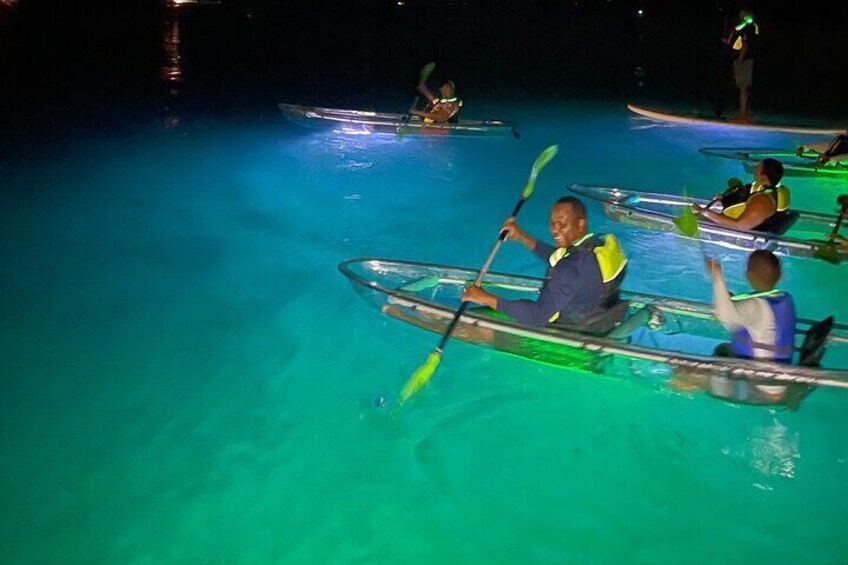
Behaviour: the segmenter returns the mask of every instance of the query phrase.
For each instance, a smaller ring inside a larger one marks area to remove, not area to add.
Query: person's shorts
[[[748,87],[748,88],[752,87],[754,59],[746,59],[742,60],[734,60],[733,67],[734,76],[737,87],[742,88]]]

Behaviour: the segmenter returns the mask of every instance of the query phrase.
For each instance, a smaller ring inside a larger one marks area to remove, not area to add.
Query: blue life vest
[[[748,331],[743,328],[734,332],[731,338],[731,350],[737,357],[750,359],[754,357],[754,349],[769,350],[772,354],[769,359],[780,363],[791,363],[793,354],[796,319],[794,305],[790,295],[778,290],[773,290],[768,292],[734,297],[734,300],[742,300],[756,298],[765,299],[770,307],[774,316],[775,326],[775,344],[769,344],[756,343],[752,339]]]

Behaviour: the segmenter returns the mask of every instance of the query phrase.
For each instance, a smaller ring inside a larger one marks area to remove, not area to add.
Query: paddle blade
[[[400,404],[404,403],[421,389],[428,384],[431,377],[439,365],[442,355],[438,352],[433,352],[428,355],[427,359],[412,375],[405,384],[400,394]]]
[[[535,185],[536,179],[539,173],[558,152],[558,145],[553,145],[542,151],[542,153],[537,158],[532,167],[530,176],[521,197],[523,199],[527,199],[533,192]]]
[[[698,225],[698,219],[689,206],[684,206],[680,215],[673,219],[674,224],[683,235],[693,238],[697,238],[699,230]]]
[[[430,62],[423,67],[420,73],[419,83],[426,81],[432,73],[435,68],[436,64],[435,62]]]

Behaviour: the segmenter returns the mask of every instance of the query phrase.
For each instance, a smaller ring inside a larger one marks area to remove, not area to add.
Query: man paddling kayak
[[[692,211],[698,215],[721,227],[746,231],[751,230],[780,234],[784,233],[790,226],[794,215],[789,212],[790,193],[787,188],[779,184],[783,177],[783,165],[778,161],[769,157],[756,165],[753,182],[745,185],[738,185],[715,197],[720,201],[722,208],[721,213],[693,204]]]
[[[715,356],[757,360],[788,364],[792,363],[794,349],[796,318],[793,300],[789,294],[775,288],[781,276],[780,261],[772,252],[758,249],[749,256],[746,273],[746,277],[754,292],[747,294],[733,295],[728,291],[720,263],[713,259],[706,259],[705,264],[713,283],[713,304],[715,317],[731,335],[730,342],[721,344],[714,351]],[[760,404],[771,404],[789,400],[787,386],[779,384],[757,384],[716,375],[708,376],[678,372],[669,385],[678,390],[704,389],[714,396],[729,400]]]
[[[439,88],[439,96],[434,95],[427,86],[425,81],[420,82],[417,87],[419,91],[429,102],[426,109],[422,111],[415,108],[415,104],[409,109],[409,113],[418,116],[431,123],[440,123],[453,122],[458,119],[458,115],[462,102],[456,95],[456,90],[455,85],[452,81],[448,80]]]
[[[831,142],[821,143],[816,143],[799,146],[796,152],[797,156],[802,157],[805,153],[810,152],[818,154],[817,161],[823,164],[830,162],[834,164],[842,162],[848,161],[848,135],[844,134],[839,134]]]
[[[619,289],[624,278],[627,260],[614,235],[599,236],[589,232],[585,206],[576,197],[566,196],[557,201],[551,209],[549,229],[557,247],[553,247],[526,234],[512,218],[502,226],[507,232],[507,239],[518,241],[549,265],[548,280],[541,290],[537,300],[508,300],[488,292],[477,286],[470,286],[463,291],[462,299],[503,312],[521,323],[534,326],[552,325],[594,334],[605,334],[625,318],[628,303],[621,301]]]

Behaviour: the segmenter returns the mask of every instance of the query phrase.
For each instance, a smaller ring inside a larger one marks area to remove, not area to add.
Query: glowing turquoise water
[[[727,404],[707,397],[680,395],[642,377],[597,378],[540,365],[455,342],[429,388],[399,414],[373,406],[375,396],[392,397],[436,342],[434,336],[379,315],[358,298],[335,269],[342,259],[365,255],[474,266],[482,261],[540,149],[556,141],[561,155],[544,171],[521,220],[530,231],[545,233],[547,209],[571,181],[710,195],[742,166],[697,154],[699,146],[793,146],[797,136],[727,133],[703,128],[657,127],[629,117],[619,105],[569,104],[526,109],[520,141],[339,136],[296,128],[279,119],[265,126],[201,124],[118,139],[85,141],[57,156],[2,169],[2,344],[0,549],[6,562],[155,563],[260,562],[368,563],[569,562],[844,562],[848,556],[846,393],[817,390],[796,413]],[[697,247],[672,237],[607,224],[598,206],[590,207],[592,228],[616,232],[632,257],[628,286],[705,300],[709,292]],[[844,266],[789,259],[785,284],[806,317],[848,316]],[[828,211],[842,187],[830,181],[792,180],[794,205]],[[494,263],[497,270],[541,272],[533,259],[511,244]],[[723,250],[725,269],[740,291],[743,254]]]

